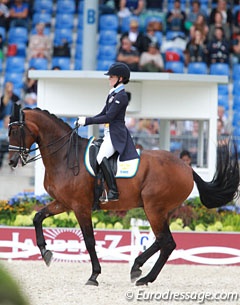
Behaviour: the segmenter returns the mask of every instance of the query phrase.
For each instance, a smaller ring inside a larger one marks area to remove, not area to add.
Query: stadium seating
[[[56,7],[56,13],[59,14],[57,13],[64,14],[74,14],[76,10],[76,5],[75,1],[71,0],[57,0]]]
[[[25,43],[25,45],[28,41],[28,32],[26,28],[22,27],[13,27],[9,29],[8,36],[8,42],[9,44],[16,43],[14,44],[21,43]]]
[[[167,70],[169,70],[173,72],[174,73],[184,73],[184,63],[180,61],[168,61],[167,63],[166,61],[165,68]]]
[[[115,31],[100,31],[99,34],[99,44],[104,45],[117,45],[117,32]]]
[[[107,14],[105,15],[101,15],[99,19],[99,29],[100,31],[109,30],[118,31],[118,19],[117,15],[113,14]]]
[[[63,29],[61,28],[68,29],[73,29],[74,25],[74,16],[71,14],[58,14],[56,15],[56,19],[55,28],[58,29]]]
[[[206,63],[204,62],[190,62],[188,65],[188,73],[191,74],[207,74],[208,72],[208,68]]]
[[[60,45],[64,42],[62,41],[66,41],[70,44],[72,44],[73,40],[73,33],[72,29],[68,29],[63,28],[59,29],[55,29],[54,40],[54,45]]]
[[[71,59],[67,57],[53,57],[52,60],[52,68],[56,66],[59,66],[61,70],[70,70],[70,67]]]
[[[112,46],[104,45],[99,45],[98,50],[98,59],[105,60],[116,60],[117,52],[116,48]]]
[[[53,1],[51,0],[35,0],[34,3],[33,8],[33,12],[36,13],[45,13],[52,14],[53,10]]]
[[[40,23],[44,23],[47,27],[51,26],[52,18],[52,14],[50,13],[39,13],[37,12],[33,14],[32,22],[32,26],[36,26],[36,24]]]
[[[226,63],[215,63],[210,65],[210,74],[213,75],[224,75],[229,76],[230,74],[230,68],[228,64]]]
[[[48,68],[48,60],[45,58],[34,58],[30,59],[29,63],[29,67],[32,67],[38,70],[47,70]]]
[[[23,57],[12,56],[11,57],[7,57],[6,62],[6,72],[23,73],[25,70],[25,59],[21,58]]]

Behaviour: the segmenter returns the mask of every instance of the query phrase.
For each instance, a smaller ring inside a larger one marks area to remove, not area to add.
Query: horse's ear
[[[18,103],[14,103],[12,108],[12,112],[10,118],[10,123],[15,122],[17,122],[22,121],[21,106],[22,105]]]

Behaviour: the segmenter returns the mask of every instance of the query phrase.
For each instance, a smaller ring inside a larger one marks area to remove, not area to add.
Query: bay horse
[[[120,194],[119,201],[101,205],[104,210],[128,210],[133,208],[142,207],[145,212],[156,239],[153,244],[136,258],[130,272],[131,281],[136,281],[136,285],[146,285],[155,280],[176,246],[175,242],[169,228],[169,214],[186,200],[193,188],[195,182],[199,191],[201,202],[208,208],[214,208],[222,206],[233,200],[238,193],[239,179],[238,154],[231,138],[227,145],[217,144],[217,157],[216,172],[211,182],[206,182],[189,166],[170,152],[161,150],[142,150],[138,171],[134,177],[129,179],[117,178],[117,184]],[[43,259],[48,266],[51,261],[52,253],[47,249],[42,227],[42,223],[45,218],[68,211],[73,210],[79,223],[92,264],[92,273],[86,284],[98,286],[97,278],[101,272],[101,267],[96,253],[94,235],[91,217],[94,194],[94,177],[89,174],[84,165],[84,155],[89,140],[76,135],[78,140],[75,144],[74,149],[69,148],[72,137],[75,130],[54,115],[45,110],[37,109],[20,109],[15,105],[9,124],[9,164],[12,168],[16,167],[20,158],[24,164],[37,158],[29,159],[32,143],[37,143],[45,169],[44,186],[46,190],[53,199],[35,215],[33,222],[35,227],[37,244],[40,250]],[[141,267],[155,252],[159,252],[159,256],[155,264],[147,275],[138,279],[142,273]],[[69,155],[74,150],[78,157],[79,172],[74,172],[73,167],[69,166]]]

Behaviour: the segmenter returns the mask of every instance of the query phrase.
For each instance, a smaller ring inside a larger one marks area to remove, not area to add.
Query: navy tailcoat
[[[138,154],[130,134],[125,124],[125,119],[126,109],[128,105],[128,97],[123,87],[119,92],[117,89],[110,94],[107,99],[106,104],[102,111],[97,115],[93,117],[87,117],[85,125],[109,123],[109,128],[111,140],[115,150],[119,153],[120,157],[120,161],[124,161],[139,158]]]

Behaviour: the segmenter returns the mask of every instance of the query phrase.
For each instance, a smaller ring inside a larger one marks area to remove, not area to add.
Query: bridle
[[[42,146],[38,145],[38,147],[30,149],[26,147],[25,138],[25,129],[28,131],[33,138],[35,143],[36,141],[37,143],[38,138],[30,129],[27,125],[24,120],[24,114],[25,113],[21,112],[20,120],[18,121],[10,122],[8,126],[8,133],[10,137],[10,135],[13,127],[16,126],[20,128],[20,146],[10,145],[9,146],[8,150],[12,152],[18,153],[18,158],[20,158],[23,166],[31,162],[33,162],[37,160],[42,158],[42,157],[41,153],[37,154],[37,155],[30,158],[29,159],[29,154],[35,151],[40,150],[40,147],[45,148],[50,147],[54,145],[67,137],[66,141],[59,147],[55,150],[45,155],[46,156],[51,155],[57,152],[63,148],[67,143],[70,143],[69,148],[71,145],[72,141],[74,141],[74,136],[77,135],[78,137],[78,131],[77,131],[79,127],[78,125],[66,134],[58,139],[44,146]],[[76,151],[76,157],[77,155],[77,149]],[[67,136],[72,135],[69,137]]]

